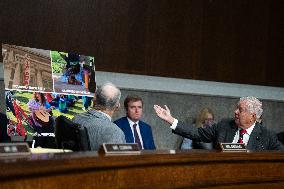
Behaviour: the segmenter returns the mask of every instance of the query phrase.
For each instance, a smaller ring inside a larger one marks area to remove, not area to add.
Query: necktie
[[[238,143],[243,143],[243,135],[247,133],[245,129],[241,129],[239,132],[239,138]]]
[[[138,144],[139,148],[139,149],[143,149],[142,148],[139,136],[136,128],[137,126],[137,124],[135,124],[133,125],[134,137],[134,142]]]

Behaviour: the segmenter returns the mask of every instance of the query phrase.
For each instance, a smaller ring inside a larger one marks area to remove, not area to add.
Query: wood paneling
[[[0,172],[0,188],[88,188],[200,188],[204,187],[209,188],[270,188],[280,188],[284,186],[284,154],[279,152],[243,153],[228,153],[192,150],[190,151],[178,151],[174,153],[167,151],[145,151],[140,155],[135,155],[109,156],[99,155],[95,152],[56,154],[34,154],[26,159],[7,157],[0,160],[1,169],[6,171]]]
[[[0,42],[38,48],[71,51],[96,57],[96,70],[105,71],[183,78],[275,86],[284,87],[284,81],[282,75],[284,56],[284,24],[283,1],[279,0],[185,0],[176,1],[168,0],[153,1],[149,0],[122,0],[118,1],[108,0],[40,0],[36,1],[30,0],[23,1],[9,0],[1,0]]]

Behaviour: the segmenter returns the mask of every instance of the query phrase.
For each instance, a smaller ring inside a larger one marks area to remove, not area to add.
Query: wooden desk
[[[178,151],[174,153],[171,151],[146,151],[139,155],[108,156],[100,155],[96,152],[75,152],[58,154],[33,154],[27,157],[9,158],[0,158],[0,188],[48,188],[52,189],[59,188],[147,188],[186,188],[191,187],[198,188],[202,187],[213,188],[236,188],[240,189],[249,188],[283,188],[284,184],[284,153],[278,152],[232,153],[201,151],[191,150],[193,151]]]

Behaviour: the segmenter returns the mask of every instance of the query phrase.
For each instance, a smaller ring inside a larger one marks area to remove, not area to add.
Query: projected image
[[[4,67],[4,80],[6,89],[27,90],[33,91],[52,92],[53,90],[53,85],[51,65],[50,50],[45,50],[26,47],[17,46],[13,45],[3,44],[2,47],[2,52]]]
[[[94,57],[86,56],[80,54],[46,50],[19,46],[6,44],[2,44],[2,49],[5,91],[5,97],[8,122],[7,127],[7,132],[9,136],[24,136],[31,135],[35,136],[39,133],[54,133],[55,120],[58,116],[63,115],[71,119],[77,114],[88,110],[93,104],[93,98],[96,88]]]
[[[54,84],[54,91],[58,93],[76,94],[93,96],[96,88],[95,69],[94,61],[94,57],[76,54],[71,52],[67,53],[55,51],[51,51],[53,76]]]
[[[7,115],[9,122],[7,126],[7,132],[9,136],[13,135],[22,136],[31,135],[35,135],[39,133],[54,133],[54,124],[55,120],[58,116],[63,115],[71,119],[77,114],[85,111],[92,106],[93,97],[83,96],[78,96],[70,94],[68,95],[64,94],[52,93],[32,92],[9,90],[5,90],[5,96],[7,111]]]

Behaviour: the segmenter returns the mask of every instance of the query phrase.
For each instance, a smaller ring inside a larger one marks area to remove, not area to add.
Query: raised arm
[[[154,105],[154,109],[158,117],[159,117],[171,125],[173,124],[175,118],[173,117],[172,116],[169,109],[165,104],[164,107],[166,108],[163,108],[158,105]]]

